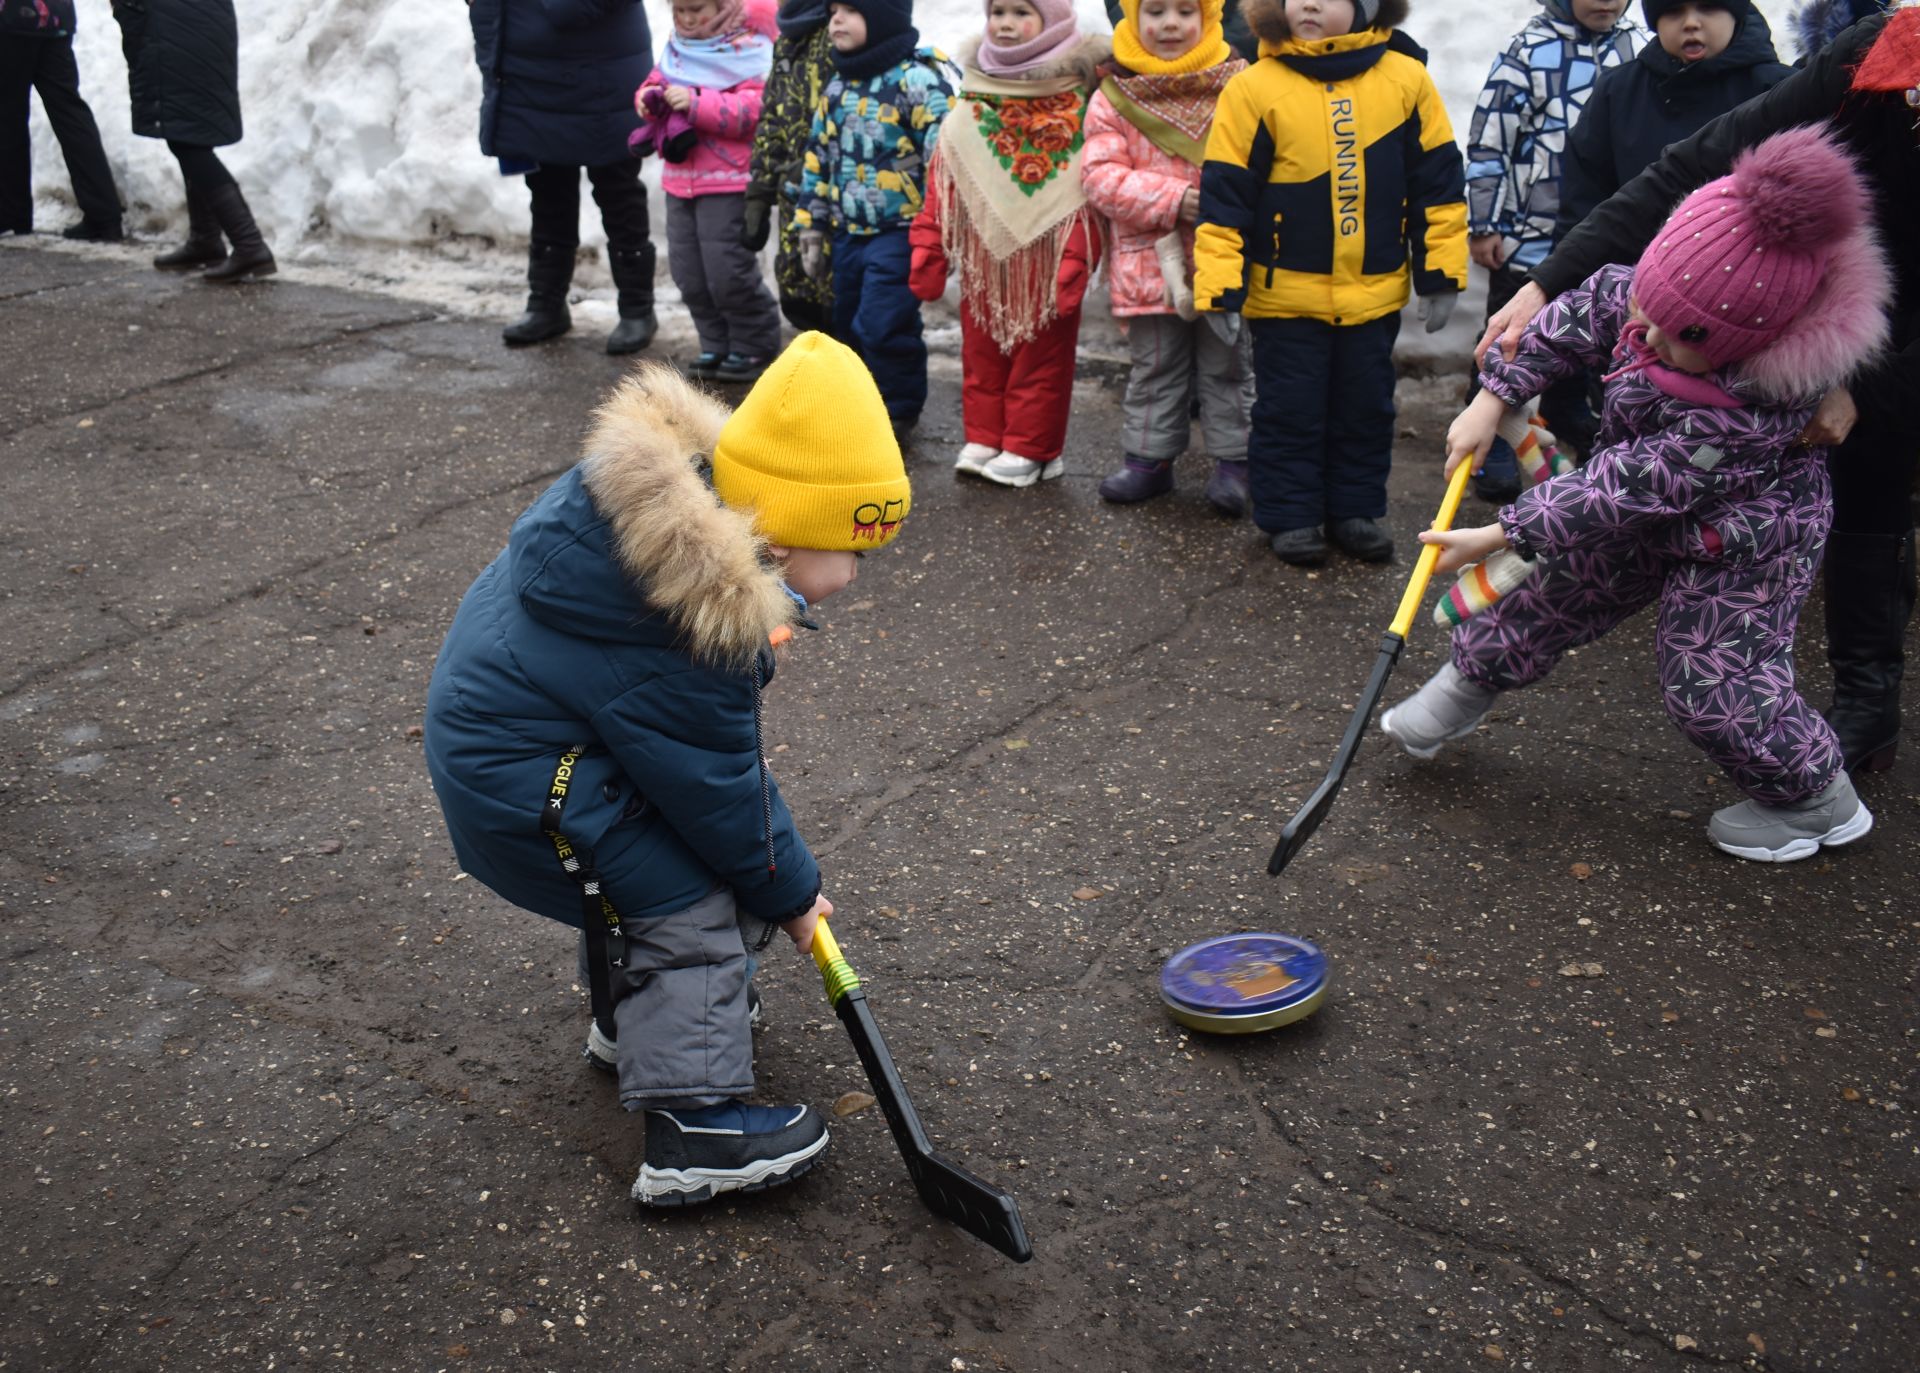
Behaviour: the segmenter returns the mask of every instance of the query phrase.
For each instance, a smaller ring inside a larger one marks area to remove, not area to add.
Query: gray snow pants
[[[695,326],[701,351],[723,355],[733,353],[770,359],[780,351],[781,318],[777,302],[763,281],[758,254],[741,244],[745,199],[743,192],[690,197],[666,196],[669,269]]]
[[[1172,314],[1131,316],[1126,320],[1132,364],[1124,399],[1123,443],[1126,454],[1152,462],[1177,458],[1189,444],[1190,401],[1197,388],[1205,452],[1216,460],[1245,460],[1254,387],[1245,328],[1237,346],[1230,348],[1201,320],[1187,322]]]
[[[731,890],[723,886],[684,910],[665,915],[623,921],[627,939],[626,965],[608,970],[617,1038],[620,1102],[628,1110],[662,1107],[697,1108],[748,1095],[753,1090],[752,1047],[747,988],[755,964],[743,944],[742,925]],[[586,940],[580,937],[579,969],[583,984],[588,977]],[[747,921],[755,929],[766,928],[757,921]]]

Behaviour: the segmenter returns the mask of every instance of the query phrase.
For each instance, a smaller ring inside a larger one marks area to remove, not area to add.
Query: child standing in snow
[[[1204,495],[1218,511],[1237,518],[1250,508],[1246,456],[1253,387],[1245,339],[1225,339],[1192,309],[1193,226],[1199,217],[1201,168],[1217,101],[1227,82],[1247,66],[1222,37],[1222,0],[1123,0],[1123,14],[1114,31],[1116,69],[1090,101],[1084,179],[1088,200],[1109,222],[1114,236],[1108,275],[1113,314],[1125,322],[1132,364],[1124,404],[1124,465],[1101,482],[1099,493],[1110,502],[1132,504],[1172,491],[1174,460],[1188,447],[1191,398],[1197,389],[1204,445],[1215,464]]]
[[[1630,62],[1647,42],[1647,35],[1626,16],[1627,0],[1539,0],[1540,8],[1495,60],[1471,117],[1466,147],[1470,253],[1488,273],[1487,317],[1506,305],[1555,242],[1556,218],[1563,205],[1561,177],[1568,139],[1601,73]],[[1576,378],[1561,386],[1545,406],[1550,423],[1562,424],[1584,453],[1592,439],[1583,380]],[[1520,478],[1512,451],[1498,440],[1473,481],[1476,495],[1498,504],[1519,494]]]
[[[1487,527],[1420,536],[1443,547],[1442,570],[1518,554],[1545,566],[1454,632],[1450,664],[1382,718],[1382,728],[1417,758],[1471,732],[1503,691],[1540,681],[1564,651],[1589,642],[1656,600],[1661,610],[1655,637],[1667,714],[1751,799],[1715,813],[1708,834],[1721,849],[1748,859],[1789,862],[1865,835],[1873,822],[1844,771],[1836,734],[1795,689],[1792,654],[1797,617],[1819,562],[1832,512],[1825,453],[1798,440],[1822,396],[1870,360],[1886,339],[1890,275],[1872,235],[1867,192],[1853,164],[1822,125],[1776,134],[1684,201],[1633,268],[1608,266],[1549,306],[1527,331],[1512,363],[1490,349],[1481,392],[1448,432],[1448,469],[1482,450],[1507,406],[1520,404],[1579,367],[1610,367],[1598,448],[1587,466],[1531,488]]]
[[[831,274],[835,334],[852,344],[875,377],[898,432],[916,425],[927,396],[927,360],[919,302],[910,289],[910,224],[925,200],[925,170],[952,94],[939,51],[920,47],[909,0],[832,0],[827,21],[835,71],[816,108],[804,160],[796,219],[804,269],[818,281]]]
[[[825,1123],[811,1106],[753,1106],[751,963],[740,925],[769,938],[777,925],[805,952],[820,917],[831,915],[817,866],[769,772],[760,730],[760,692],[773,673],[772,648],[804,621],[804,608],[854,580],[856,552],[887,544],[910,509],[910,482],[867,369],[845,346],[812,332],[794,340],[734,412],[660,364],[635,372],[600,409],[585,457],[516,520],[507,546],[463,598],[433,672],[425,724],[425,756],[462,868],[518,907],[582,929],[594,1015],[584,1054],[592,1065],[617,1074],[622,1107],[645,1113],[643,1162],[631,1194],[643,1206],[682,1206],[786,1183],[813,1166],[828,1143]],[[710,455],[711,488],[699,473]]]
[[[960,53],[963,77],[957,102],[930,163],[926,204],[911,226],[913,293],[924,302],[942,297],[950,270],[959,276],[965,440],[955,470],[1016,488],[1061,476],[1082,301],[1097,255],[1097,234],[1081,183],[1085,104],[1108,44],[1079,34],[1071,0],[986,0],[986,36]]]
[[[1200,310],[1245,316],[1251,329],[1256,391],[1248,455],[1255,521],[1281,560],[1310,567],[1326,560],[1328,540],[1361,561],[1389,561],[1394,542],[1378,522],[1385,515],[1395,416],[1393,347],[1411,283],[1429,333],[1443,327],[1466,280],[1467,257],[1461,157],[1422,50],[1398,30],[1407,0],[1249,0],[1242,11],[1261,40],[1262,59],[1226,83],[1207,142],[1195,255],[1195,304]]]
[[[796,209],[803,159],[816,107],[833,72],[827,0],[785,0],[777,15],[778,36],[773,47],[772,64],[763,93],[761,118],[754,135],[742,241],[755,254],[765,246],[778,218],[774,274],[781,312],[796,329],[830,331],[833,323],[831,282],[809,276],[802,267]]]
[[[661,179],[667,198],[669,269],[695,324],[701,352],[686,370],[694,378],[749,383],[761,374],[781,345],[779,312],[761,277],[758,260],[742,241],[752,135],[761,115],[762,90],[771,60],[773,16],[770,0],[673,0],[674,31],[635,97],[643,122],[629,139],[637,155],[657,148],[666,164]]]

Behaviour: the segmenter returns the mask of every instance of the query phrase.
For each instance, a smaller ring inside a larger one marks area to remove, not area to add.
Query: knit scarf
[[[1243,59],[1233,55],[1227,60],[1199,71],[1167,75],[1113,73],[1102,82],[1101,91],[1119,114],[1161,151],[1195,166],[1203,166],[1206,141],[1224,84],[1248,65]]]
[[[851,52],[844,53],[830,48],[833,64],[840,75],[857,80],[879,75],[911,57],[919,45],[919,34],[916,28],[908,27],[904,31]]]
[[[762,34],[744,27],[709,38],[687,38],[675,32],[663,46],[658,65],[663,77],[671,84],[725,91],[749,80],[764,80],[771,70],[772,42]]]
[[[1007,79],[1017,79],[1062,58],[1081,42],[1076,19],[1070,7],[1064,18],[1044,28],[1033,38],[1023,43],[1006,46],[995,45],[989,37],[981,42],[976,59],[980,71],[989,76]]]
[[[1195,47],[1175,59],[1164,59],[1153,55],[1143,45],[1132,20],[1124,17],[1114,26],[1113,49],[1115,59],[1133,72],[1145,75],[1173,75],[1198,72],[1226,61],[1233,55],[1230,45],[1225,41],[1220,13],[1217,9],[1206,15],[1206,24]]]
[[[993,78],[969,68],[960,95],[943,128],[929,172],[932,191],[941,201],[942,250],[957,269],[962,299],[999,348],[1007,352],[1040,333],[1056,319],[1057,281],[1066,248],[1077,227],[1090,234],[1100,232],[1086,205],[1081,178],[1086,94],[1071,76],[1027,83]]]
[[[1737,409],[1748,403],[1723,388],[1711,376],[1685,372],[1665,365],[1647,341],[1648,326],[1637,319],[1628,324],[1622,332],[1622,340],[1632,357],[1625,365],[1601,377],[1604,385],[1632,372],[1643,372],[1648,380],[1664,394],[1691,404],[1714,408]]]
[[[829,18],[827,0],[790,0],[780,8],[776,18],[779,33],[790,41],[797,42],[823,26]]]

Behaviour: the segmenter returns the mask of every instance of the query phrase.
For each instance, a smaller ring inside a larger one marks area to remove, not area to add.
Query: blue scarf
[[[771,70],[772,44],[766,37],[749,29],[739,30],[707,39],[688,39],[675,34],[664,45],[658,67],[669,84],[726,91],[748,80],[764,80]]]

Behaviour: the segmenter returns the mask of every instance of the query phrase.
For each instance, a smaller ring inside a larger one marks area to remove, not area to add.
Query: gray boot
[[[1823,846],[1841,846],[1866,835],[1873,826],[1873,817],[1858,796],[1848,775],[1842,771],[1824,791],[1805,801],[1774,807],[1750,799],[1716,812],[1709,823],[1709,836],[1722,851],[1757,862],[1792,862],[1815,855]]]
[[[1470,681],[1449,661],[1413,695],[1390,709],[1381,717],[1381,728],[1416,759],[1432,759],[1444,744],[1472,733],[1490,709],[1499,691]]]

